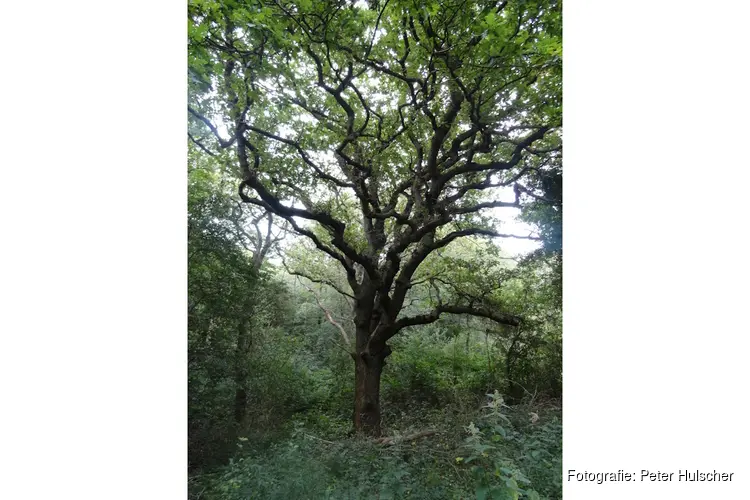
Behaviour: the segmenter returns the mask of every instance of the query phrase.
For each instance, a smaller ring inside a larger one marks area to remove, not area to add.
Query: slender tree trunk
[[[236,425],[241,425],[245,417],[247,404],[247,393],[245,387],[238,387],[235,392],[234,417]]]
[[[506,395],[509,403],[514,404],[520,403],[523,398],[524,392],[524,388],[516,380],[517,374],[515,369],[520,356],[516,349],[521,333],[520,327],[518,328],[509,348],[506,354],[506,378],[508,386],[506,391]]]
[[[357,432],[373,436],[379,436],[381,432],[380,391],[380,380],[386,357],[391,354],[391,349],[387,345],[376,352],[359,351],[355,357],[355,400],[354,425]]]
[[[237,344],[235,355],[235,391],[234,414],[235,423],[239,426],[244,422],[247,409],[247,380],[248,372],[247,370],[248,352],[251,341],[247,326],[247,319],[243,319],[239,322]]]

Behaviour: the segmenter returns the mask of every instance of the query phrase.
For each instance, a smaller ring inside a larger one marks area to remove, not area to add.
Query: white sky
[[[495,208],[482,211],[482,213],[492,216],[497,222],[497,230],[502,233],[527,236],[531,234],[536,235],[537,233],[532,226],[523,222],[516,220],[520,213],[520,210],[516,208]],[[532,240],[516,238],[494,238],[493,241],[505,252],[512,256],[516,256],[529,253],[537,249],[541,246],[541,242]],[[512,186],[497,189],[504,194],[498,198],[502,201],[507,201],[511,202],[516,198]]]
[[[536,234],[533,227],[520,221],[515,220],[521,210],[514,208],[502,208],[500,209],[495,209],[493,214],[501,223],[498,228],[499,232],[526,236],[531,233]],[[541,247],[541,242],[532,240],[513,238],[494,238],[495,243],[504,251],[511,256],[525,255]],[[492,213],[492,210],[487,211]]]

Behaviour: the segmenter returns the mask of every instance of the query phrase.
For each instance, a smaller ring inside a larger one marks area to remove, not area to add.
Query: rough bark
[[[392,353],[389,346],[385,345],[379,351],[371,352],[366,350],[357,352],[354,356],[355,360],[355,400],[354,423],[355,429],[358,433],[362,433],[372,436],[379,436],[381,432],[380,391],[380,381],[386,357]]]

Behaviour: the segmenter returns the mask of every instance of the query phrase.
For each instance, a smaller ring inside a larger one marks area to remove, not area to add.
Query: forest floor
[[[562,498],[562,423],[561,402],[557,400],[538,401],[509,407],[504,405],[500,396],[491,394],[483,400],[476,398],[456,398],[443,405],[433,401],[416,401],[384,407],[385,437],[378,439],[351,436],[350,425],[346,419],[316,409],[297,414],[272,438],[263,443],[244,438],[237,439],[237,452],[228,465],[190,477],[190,500],[293,499],[556,499]]]

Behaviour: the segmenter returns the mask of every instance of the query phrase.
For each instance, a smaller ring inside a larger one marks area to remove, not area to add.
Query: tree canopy
[[[340,1],[234,0],[190,0],[188,8],[188,242],[189,458],[191,499],[237,500],[251,498],[561,498],[562,125],[561,120],[561,6],[557,0]],[[537,250],[513,255],[505,243],[514,238],[535,244]]]
[[[444,288],[418,311],[404,306],[418,287],[437,289],[425,266],[448,246],[462,238],[541,238],[504,232],[495,215],[498,209],[521,208],[528,220],[539,222],[547,249],[558,248],[561,201],[557,187],[561,165],[561,16],[558,1],[471,1],[419,2],[408,0],[353,2],[194,0],[189,5],[189,138],[198,149],[228,167],[239,178],[238,197],[246,204],[261,209],[283,221],[343,271],[344,283],[333,287],[351,299],[356,334],[352,354],[356,364],[355,426],[376,434],[380,429],[379,386],[383,360],[392,352],[387,342],[404,328],[436,322],[443,314],[466,314],[487,318],[503,325],[518,326],[524,319],[508,311],[497,291],[480,268],[469,274],[480,286]],[[296,267],[294,272],[335,286],[333,280]]]

